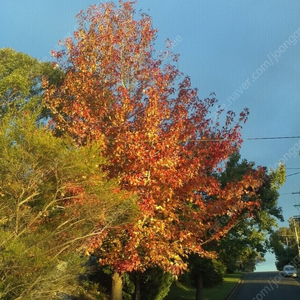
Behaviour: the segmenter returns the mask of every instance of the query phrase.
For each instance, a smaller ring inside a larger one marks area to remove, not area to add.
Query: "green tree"
[[[188,275],[190,283],[196,288],[196,300],[203,300],[203,287],[212,287],[216,285],[221,283],[225,274],[226,268],[221,262],[215,259],[210,259],[201,257],[197,255],[190,255],[189,260],[189,265],[190,267]]]
[[[58,69],[52,68],[52,64],[49,62],[42,62],[23,53],[14,50],[10,48],[0,49],[0,118],[4,116],[8,111],[15,110],[17,111],[24,103],[32,102],[36,106],[40,105],[42,100],[41,96],[43,92],[41,84],[43,78],[47,78],[52,84],[57,85],[63,77],[63,73]],[[43,108],[39,117],[44,117],[48,115],[50,111]]]
[[[253,211],[250,217],[245,218],[241,218],[237,224],[229,230],[227,236],[220,240],[217,247],[220,259],[225,263],[228,272],[233,272],[236,268],[240,268],[244,270],[251,271],[255,270],[255,265],[263,260],[263,256],[270,247],[268,240],[268,234],[273,233],[274,227],[277,227],[277,219],[283,221],[282,211],[278,204],[278,199],[279,195],[278,190],[285,180],[285,169],[282,164],[275,170],[270,170],[269,174],[266,172],[263,183],[259,190],[257,191],[256,196],[259,200],[260,204],[260,208]],[[235,180],[239,180],[245,172],[250,172],[255,168],[255,164],[244,159],[240,162],[240,153],[233,154],[228,162],[225,170],[221,175],[220,179],[223,185]],[[223,225],[226,225],[226,218]],[[222,220],[219,225],[222,226]],[[246,200],[251,202],[251,199]]]
[[[141,287],[140,291],[141,293],[140,298],[135,295],[135,299],[152,300],[161,300],[165,298],[169,291],[172,283],[174,281],[174,277],[169,273],[164,272],[161,268],[151,268],[141,274],[136,272],[136,275],[140,281]]]
[[[71,139],[55,137],[41,125],[37,125],[36,118],[39,112],[35,115],[27,113],[24,105],[19,117],[7,114],[0,122],[0,253],[0,276],[1,280],[0,289],[0,299],[57,299],[61,293],[73,293],[77,286],[78,275],[83,272],[85,242],[91,240],[99,235],[105,236],[107,229],[121,224],[130,218],[135,208],[134,202],[129,196],[116,191],[118,186],[114,183],[106,181],[104,172],[100,171],[99,164],[103,164],[103,158],[99,157],[99,144],[89,145],[79,148],[72,144]]]
[[[43,108],[40,104],[42,92],[39,81],[44,73],[39,69],[41,66],[47,69],[49,65],[44,65],[24,54],[3,48],[0,52],[1,66],[0,87],[1,91],[0,138],[0,299],[59,299],[67,294],[75,294],[79,286],[79,275],[85,273],[88,250],[86,246],[105,236],[109,229],[118,227],[134,218],[137,212],[135,196],[122,192],[113,180],[107,181],[105,173],[98,167],[107,163],[98,153],[102,146],[101,140],[78,148],[68,136],[55,137],[41,119],[43,115]]]
[[[278,270],[283,270],[284,265],[291,264],[295,264],[296,260],[295,259],[298,254],[298,249],[294,225],[291,219],[288,227],[281,227],[275,232],[270,236],[270,243],[272,250],[275,255],[276,259],[275,265]]]

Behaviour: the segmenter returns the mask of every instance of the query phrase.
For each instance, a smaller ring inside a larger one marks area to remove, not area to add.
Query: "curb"
[[[243,282],[245,277],[247,273],[244,273],[234,287],[226,298],[225,300],[230,300],[231,298],[238,286],[240,284]]]

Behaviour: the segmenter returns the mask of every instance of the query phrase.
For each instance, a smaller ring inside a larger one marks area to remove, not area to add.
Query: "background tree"
[[[51,84],[57,84],[63,77],[63,73],[58,69],[53,69],[51,63],[47,62],[41,62],[23,53],[14,50],[10,48],[0,49],[0,118],[2,118],[8,111],[17,110],[25,103],[33,102],[35,106],[41,105],[42,88],[41,84],[43,76],[47,78]],[[49,113],[44,106],[40,117],[45,117]]]
[[[281,227],[275,232],[270,236],[270,244],[272,248],[274,255],[275,253],[276,260],[275,264],[277,269],[281,271],[285,265],[289,264],[293,264],[298,267],[296,258],[298,257],[298,248],[295,231],[295,224],[291,218],[289,221],[289,227]],[[299,224],[300,223],[296,222],[297,229],[299,230]]]
[[[222,262],[215,259],[210,259],[201,257],[192,254],[189,258],[189,272],[179,279],[185,281],[188,277],[188,283],[196,288],[196,300],[203,300],[203,287],[212,287],[222,282],[226,271],[226,268]]]
[[[265,253],[270,247],[268,240],[268,235],[273,233],[276,226],[277,228],[277,220],[283,221],[282,211],[278,204],[278,199],[279,195],[278,190],[285,181],[285,169],[282,164],[275,170],[270,170],[269,175],[266,171],[262,185],[257,192],[257,197],[260,202],[259,209],[252,211],[250,217],[241,218],[237,225],[230,229],[228,235],[219,242],[218,252],[220,258],[226,266],[228,272],[233,272],[238,266],[249,271],[254,271],[256,263],[261,262]],[[240,154],[236,153],[230,157],[225,170],[221,175],[220,180],[224,186],[230,181],[242,178],[243,174],[255,168],[255,163],[244,159],[240,162]]]
[[[201,101],[197,94],[197,89],[192,88],[190,78],[183,76],[176,67],[178,57],[169,53],[170,63],[163,60],[164,54],[156,56],[152,46],[157,33],[152,27],[151,17],[143,13],[136,21],[132,2],[120,2],[119,7],[109,3],[91,7],[78,15],[78,30],[74,32],[74,37],[61,42],[65,47],[63,51],[52,52],[66,76],[61,85],[53,87],[45,82],[48,88],[45,94],[45,101],[53,114],[53,123],[57,131],[70,133],[79,145],[83,145],[90,140],[102,139],[105,145],[101,154],[110,160],[107,169],[109,178],[117,179],[122,189],[136,193],[139,197],[138,205],[142,213],[139,220],[124,229],[111,231],[104,242],[95,238],[90,251],[96,251],[102,264],[109,265],[116,271],[113,278],[118,279],[120,285],[121,274],[127,271],[143,271],[151,267],[159,267],[166,272],[177,274],[183,271],[187,266],[184,257],[193,252],[210,258],[213,254],[204,250],[203,244],[224,234],[240,215],[240,211],[247,207],[249,211],[260,204],[256,201],[246,202],[241,200],[241,196],[246,193],[251,194],[260,186],[264,170],[257,170],[249,173],[237,182],[231,182],[222,188],[217,178],[211,176],[232,153],[236,151],[241,142],[240,135],[241,124],[247,119],[248,111],[243,111],[236,121],[234,112],[228,112],[224,126],[210,119],[210,110],[218,101],[212,96]],[[210,228],[215,226],[219,215],[231,215],[230,222],[224,227],[210,233]],[[118,296],[113,299],[120,299],[121,292],[117,291]]]

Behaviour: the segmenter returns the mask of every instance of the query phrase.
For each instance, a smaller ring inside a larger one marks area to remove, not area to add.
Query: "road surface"
[[[229,300],[295,300],[300,300],[300,280],[297,278],[284,278],[281,272],[255,272],[253,273],[248,273],[244,278],[237,286],[236,288],[228,299]]]

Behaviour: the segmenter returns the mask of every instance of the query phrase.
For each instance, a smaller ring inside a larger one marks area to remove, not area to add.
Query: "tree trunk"
[[[115,300],[122,300],[122,277],[118,272],[114,272],[112,276],[112,292],[111,294],[112,298],[110,299]]]
[[[196,300],[203,300],[203,274],[201,273],[200,272],[197,279],[196,294]]]
[[[140,274],[138,273],[136,273],[135,284],[135,300],[141,300],[141,281]]]

